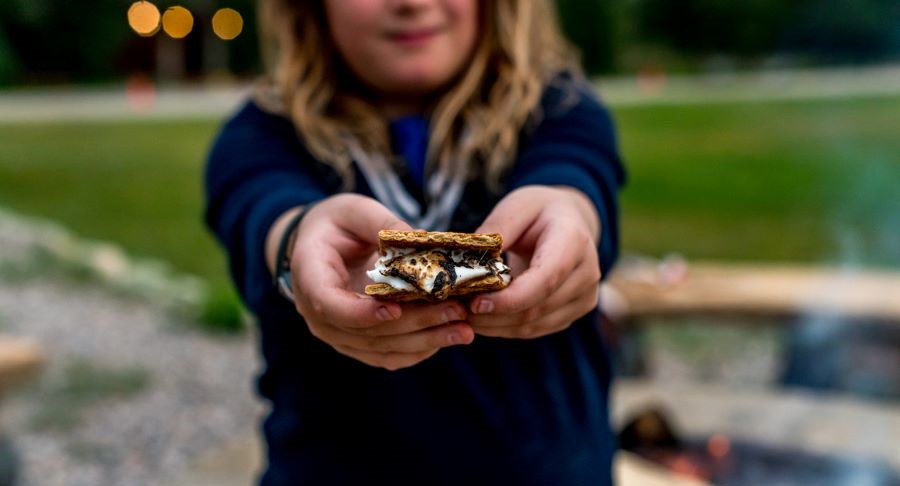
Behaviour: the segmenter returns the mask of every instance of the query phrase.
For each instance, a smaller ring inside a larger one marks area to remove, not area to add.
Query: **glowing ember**
[[[719,459],[723,458],[729,454],[731,447],[731,443],[727,436],[717,434],[712,436],[711,436],[707,442],[707,449],[710,455]]]
[[[242,32],[243,24],[242,16],[236,11],[230,8],[222,8],[215,13],[212,19],[212,24],[213,30],[217,36],[224,40],[231,40],[235,38]]]
[[[159,29],[161,16],[157,7],[152,3],[145,1],[139,1],[132,4],[129,9],[127,15],[129,26],[138,34],[142,36],[147,37],[154,35]]]
[[[679,475],[693,478],[703,480],[709,479],[708,474],[702,464],[700,464],[687,455],[680,454],[671,458],[667,461],[664,461],[669,469]]]
[[[192,14],[186,8],[179,6],[174,6],[166,10],[162,17],[163,30],[172,38],[179,39],[186,37],[192,31],[194,20]]]

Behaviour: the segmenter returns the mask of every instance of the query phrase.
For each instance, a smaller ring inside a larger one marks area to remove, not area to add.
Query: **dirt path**
[[[774,70],[744,73],[726,72],[698,75],[690,75],[599,78],[597,82],[601,95],[612,106],[718,103],[776,100],[792,100],[894,95],[900,94],[900,65],[802,70]],[[220,118],[236,108],[250,91],[249,83],[224,85],[197,85],[165,86],[142,92],[128,91],[123,83],[99,88],[67,88],[0,91],[0,122],[35,122],[89,120],[124,120],[195,118],[199,117]]]

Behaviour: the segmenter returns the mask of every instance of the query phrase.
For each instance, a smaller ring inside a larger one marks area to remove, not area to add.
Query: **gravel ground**
[[[154,484],[186,469],[193,459],[228,441],[254,432],[265,407],[254,397],[252,380],[259,367],[254,336],[218,337],[193,330],[148,303],[116,297],[93,286],[33,279],[15,282],[0,281],[0,326],[5,333],[35,339],[44,349],[49,362],[37,383],[11,393],[2,405],[2,427],[12,439],[20,459],[20,485],[111,485]],[[117,374],[132,378],[127,392],[103,391],[102,384],[89,381]],[[67,425],[47,428],[35,426],[39,414],[76,418]],[[87,364],[91,370],[80,385],[65,382],[73,363]],[[76,406],[68,402],[75,392],[87,388],[89,405]]]

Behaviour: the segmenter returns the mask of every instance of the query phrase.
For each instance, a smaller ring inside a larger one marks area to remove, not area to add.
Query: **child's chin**
[[[424,94],[432,92],[447,84],[452,78],[452,74],[432,69],[421,69],[419,70],[408,70],[397,75],[393,83],[398,88],[397,91],[412,93]]]

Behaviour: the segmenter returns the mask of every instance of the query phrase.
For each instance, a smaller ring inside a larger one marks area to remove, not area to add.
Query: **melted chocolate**
[[[457,278],[456,274],[455,269],[456,264],[450,258],[446,258],[441,261],[441,267],[445,270],[447,275],[449,278],[449,285],[455,285]],[[440,275],[437,277],[435,278],[440,278]]]
[[[402,272],[394,266],[388,269],[387,275],[393,277],[398,278],[402,280],[415,286],[417,285],[417,280],[415,276],[409,275]]]
[[[436,294],[440,292],[447,284],[446,273],[444,272],[440,272],[436,275],[433,286],[432,294]]]

